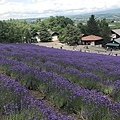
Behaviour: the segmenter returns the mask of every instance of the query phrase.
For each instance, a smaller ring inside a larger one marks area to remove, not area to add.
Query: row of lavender
[[[28,90],[20,84],[14,80],[13,80],[9,77],[3,76],[5,75],[0,74],[0,113],[1,119],[6,120],[19,120],[17,119],[24,120],[44,120],[72,120],[74,119],[66,116],[66,115],[58,113],[56,114],[54,110],[50,107],[47,107],[44,102],[44,101],[37,99],[30,95]]]
[[[95,89],[111,96],[114,100],[119,101],[120,99],[120,88],[119,90],[120,82],[120,67],[119,63],[120,61],[119,57],[114,57],[103,55],[87,54],[78,52],[60,51],[56,49],[51,49],[43,47],[37,47],[33,45],[26,46],[24,47],[20,45],[15,46],[11,45],[8,45],[3,47],[2,54],[3,54],[19,61],[21,61],[31,66],[37,66],[43,70],[48,71],[48,72],[52,71],[60,75],[81,86],[85,88],[91,89]]]
[[[40,91],[45,93],[51,100],[53,100],[57,106],[63,107],[63,105],[70,111],[74,111],[76,112],[81,111],[82,115],[84,115],[90,120],[95,120],[99,118],[100,120],[104,119],[108,120],[111,119],[115,119],[115,120],[119,119],[120,107],[120,103],[111,101],[107,96],[105,96],[101,93],[97,92],[94,90],[83,89],[70,82],[66,79],[51,72],[44,72],[40,69],[36,67],[31,67],[26,65],[22,63],[12,59],[8,59],[5,57],[1,55],[1,70],[5,72],[9,75],[16,78],[16,80],[17,80],[28,87],[32,89],[36,89]],[[30,46],[34,48],[35,50],[35,46]],[[27,49],[23,47],[28,47],[26,46],[22,47],[25,49]],[[15,48],[14,44],[12,47]]]

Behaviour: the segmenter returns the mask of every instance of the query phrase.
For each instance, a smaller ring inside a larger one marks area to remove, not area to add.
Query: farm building
[[[120,29],[115,29],[111,31],[112,33],[113,38],[120,38]]]
[[[40,32],[36,32],[34,35],[35,39],[36,37],[37,42],[40,42],[40,37],[39,39]]]
[[[50,30],[48,30],[52,37],[52,41],[54,41],[58,40],[58,35],[60,35],[56,32],[54,32]],[[34,36],[37,40],[37,42],[40,42],[40,38],[39,35],[40,37],[40,32],[39,31],[35,33]]]
[[[58,35],[60,35],[56,32],[49,30],[48,30],[52,37],[52,41],[54,41],[58,40]]]
[[[106,44],[107,47],[116,48],[120,48],[120,29],[116,29],[112,30],[111,42]]]
[[[93,46],[102,44],[103,38],[98,36],[93,35],[89,35],[89,36],[82,37],[81,42],[82,44],[87,45],[92,45]]]
[[[107,47],[118,48],[120,48],[120,38],[115,38],[117,39],[114,39],[109,43],[106,44]]]
[[[119,44],[120,44],[120,38],[116,38],[118,39],[114,39],[115,42]]]

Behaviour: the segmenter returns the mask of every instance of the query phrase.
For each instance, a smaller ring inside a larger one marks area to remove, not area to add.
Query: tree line
[[[102,44],[106,44],[110,39],[111,31],[106,19],[104,19],[100,20],[96,19],[94,15],[91,15],[89,19],[86,24],[81,23],[83,22],[79,22],[76,24],[75,25],[74,21],[67,17],[61,16],[57,16],[55,17],[51,16],[48,18],[43,20],[39,19],[35,19],[37,20],[33,22],[28,22],[25,20],[21,21],[21,20],[12,19],[5,21],[6,20],[0,21],[0,43],[22,43],[26,42],[27,43],[36,42],[36,40],[34,36],[38,31],[40,32],[39,36],[41,41],[44,42],[51,41],[52,39],[51,35],[48,30],[56,31],[59,35],[59,40],[62,42],[70,44],[78,44],[81,39],[82,35],[82,34],[89,35],[96,35],[100,36],[104,38],[104,43]]]

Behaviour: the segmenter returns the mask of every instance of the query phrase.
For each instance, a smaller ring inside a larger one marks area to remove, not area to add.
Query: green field
[[[111,23],[109,25],[112,30],[113,29],[120,29],[120,21],[115,21],[117,22]]]

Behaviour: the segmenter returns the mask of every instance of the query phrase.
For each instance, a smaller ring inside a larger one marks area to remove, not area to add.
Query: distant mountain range
[[[68,17],[74,20],[87,20],[92,14],[95,15],[96,18],[99,19],[103,19],[104,18],[114,20],[120,20],[120,8],[116,8],[118,9],[110,9],[102,11],[101,9],[101,11],[93,12],[86,13],[82,14],[73,15],[69,15],[65,16]],[[25,19],[20,19],[22,20],[26,20],[30,22],[34,21],[38,18],[27,18]],[[46,18],[41,18],[39,19],[43,20],[47,18],[49,17],[44,17]]]
[[[106,13],[120,13],[120,8],[116,8],[118,9],[111,9],[100,11],[96,12],[92,12],[97,14]]]
[[[71,19],[88,19],[92,14],[95,15],[96,18],[101,19],[103,18],[115,20],[118,19],[116,20],[120,20],[120,8],[116,8],[118,9],[112,9],[101,11],[93,12],[82,14],[73,15],[69,16]]]

